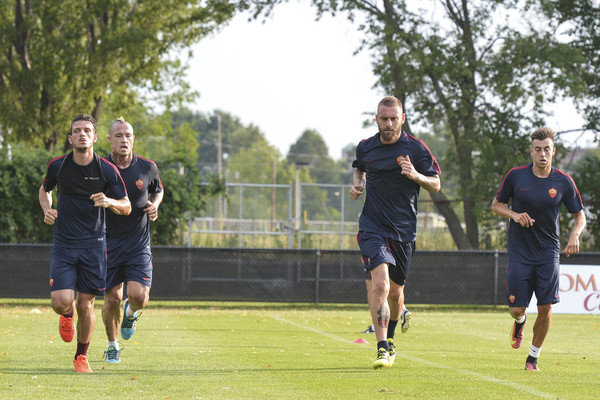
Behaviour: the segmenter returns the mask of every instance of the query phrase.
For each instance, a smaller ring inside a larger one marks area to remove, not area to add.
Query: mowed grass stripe
[[[557,399],[557,396],[539,391],[533,388],[521,385],[472,371],[461,369],[411,356],[404,353],[397,353],[397,357],[399,357],[424,364],[431,367],[442,369],[447,369],[464,375],[468,375],[476,378],[482,380],[502,385],[508,386],[524,393],[529,394],[548,399]],[[287,323],[296,327],[310,331],[327,337],[331,339],[345,343],[353,343],[353,341],[304,325],[293,322],[279,316],[272,315],[271,317],[276,320]],[[373,353],[375,352],[372,346],[367,349]],[[367,350],[364,346],[363,349]]]

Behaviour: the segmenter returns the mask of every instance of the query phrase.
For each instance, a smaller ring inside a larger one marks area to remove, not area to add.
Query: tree
[[[0,243],[52,243],[53,228],[43,223],[43,214],[39,204],[38,191],[43,181],[48,163],[54,157],[51,153],[42,149],[33,149],[23,145],[16,145],[9,148],[5,146],[0,149],[0,224],[3,228],[0,232]]]
[[[584,205],[586,208],[587,224],[586,228],[592,238],[591,242],[582,240],[581,246],[587,250],[596,251],[600,251],[600,218],[598,217],[600,214],[600,176],[598,173],[600,166],[600,150],[594,151],[589,151],[584,158],[576,167],[576,171],[572,175],[574,180],[577,184],[579,191],[582,195]],[[568,237],[568,232],[567,235],[562,234],[561,237]],[[565,230],[561,225],[561,230]]]
[[[123,112],[141,99],[138,93],[160,92],[160,103],[169,105],[172,101],[186,99],[190,94],[183,77],[184,68],[178,60],[168,58],[171,52],[182,49],[214,31],[234,14],[235,10],[233,3],[213,0],[197,3],[181,0],[143,2],[126,0],[90,0],[84,3],[75,0],[55,1],[46,0],[34,1],[13,0],[1,2],[0,10],[0,133],[8,143],[23,142],[50,149],[64,144],[69,121],[78,113],[88,113],[98,118],[104,101],[111,96]]]
[[[340,174],[345,170],[339,168],[329,155],[327,146],[321,135],[316,130],[306,129],[294,144],[291,145],[287,155],[287,161],[292,165],[307,165],[311,172],[311,176],[319,183],[342,183]]]
[[[577,104],[587,120],[585,129],[594,132],[597,140],[600,131],[600,9],[598,0],[541,0],[542,11],[552,22],[552,26],[561,26],[565,30],[563,35],[568,44],[581,52],[585,61],[585,65],[581,70],[583,77],[583,85],[588,92],[587,96],[577,98]]]
[[[359,29],[365,34],[361,49],[372,53],[374,71],[379,78],[378,84],[388,93],[396,95],[404,104],[408,119],[405,129],[410,134],[412,123],[418,123],[427,127],[442,126],[436,135],[444,135],[451,146],[448,155],[451,159],[443,173],[456,175],[458,179],[458,196],[461,202],[465,228],[450,202],[442,183],[442,191],[431,195],[439,212],[444,216],[458,249],[478,248],[480,239],[480,224],[491,218],[490,203],[503,176],[511,166],[524,163],[528,158],[527,134],[544,123],[546,105],[558,96],[580,97],[585,94],[585,78],[581,69],[587,65],[586,52],[565,42],[560,34],[561,22],[547,17],[542,11],[549,1],[524,1],[431,0],[417,3],[398,0],[367,1],[312,0],[320,13],[345,13],[351,21],[360,21]],[[257,15],[270,12],[279,1],[251,2]]]

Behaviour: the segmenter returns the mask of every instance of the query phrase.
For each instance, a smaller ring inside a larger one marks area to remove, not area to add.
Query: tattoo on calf
[[[387,328],[390,318],[390,313],[389,308],[386,302],[383,302],[379,310],[377,311],[379,316],[378,319],[378,324],[380,327]]]

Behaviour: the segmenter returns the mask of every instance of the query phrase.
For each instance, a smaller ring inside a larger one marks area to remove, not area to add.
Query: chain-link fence
[[[153,249],[154,267],[151,295],[152,299],[230,301],[253,301],[331,303],[366,303],[365,276],[358,251],[328,250],[264,250],[229,248],[160,247],[156,245]],[[406,289],[406,302],[414,304],[466,304],[505,305],[506,252],[491,251],[417,251],[414,256]],[[0,245],[3,278],[0,282],[0,298],[49,298],[48,275],[51,245]],[[582,253],[561,259],[562,264],[600,264],[600,253]]]
[[[364,199],[351,200],[349,196],[351,185],[296,182],[295,185],[226,183],[226,195],[212,200],[199,218],[189,219],[187,230],[183,235],[183,243],[188,246],[211,247],[265,248],[290,249],[319,248],[324,249],[357,250],[356,237],[358,230],[358,219],[361,213]],[[446,233],[451,243],[444,218],[434,212],[431,202],[421,198],[419,202],[419,213],[417,219],[417,230],[432,240],[431,234]]]

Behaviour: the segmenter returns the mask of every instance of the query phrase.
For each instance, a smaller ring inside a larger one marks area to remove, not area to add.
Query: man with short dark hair
[[[97,295],[104,295],[106,283],[106,232],[105,228],[106,208],[119,215],[126,215],[130,213],[131,207],[125,186],[116,168],[94,153],[93,146],[97,139],[95,118],[81,114],[73,119],[68,139],[74,150],[66,155],[50,160],[43,183],[39,190],[39,201],[44,213],[44,222],[49,225],[54,225],[54,233],[50,272],[51,304],[54,311],[59,315],[59,331],[62,339],[69,343],[75,335],[74,310],[76,305],[78,318],[77,325],[77,347],[74,362],[76,372],[92,373],[87,358],[87,352],[95,325],[94,302]],[[57,209],[52,208],[52,190],[57,187],[58,198]],[[73,302],[77,291],[76,303]]]
[[[526,370],[540,371],[537,364],[544,340],[550,328],[552,312],[552,304],[559,302],[560,247],[559,234],[559,214],[562,203],[574,217],[575,222],[567,244],[564,250],[567,256],[579,252],[579,237],[585,228],[586,220],[580,195],[574,182],[570,176],[552,166],[552,159],[556,152],[554,145],[554,132],[549,128],[545,127],[534,131],[530,136],[531,142],[530,153],[533,161],[529,164],[512,168],[506,175],[492,203],[492,211],[497,215],[510,219],[508,237],[507,294],[510,315],[515,319],[510,335],[511,345],[515,349],[519,348],[524,337],[524,328],[526,321],[526,310],[534,292],[536,296],[538,313],[533,329],[532,344],[525,365]],[[510,209],[508,204],[512,199],[512,204]]]

